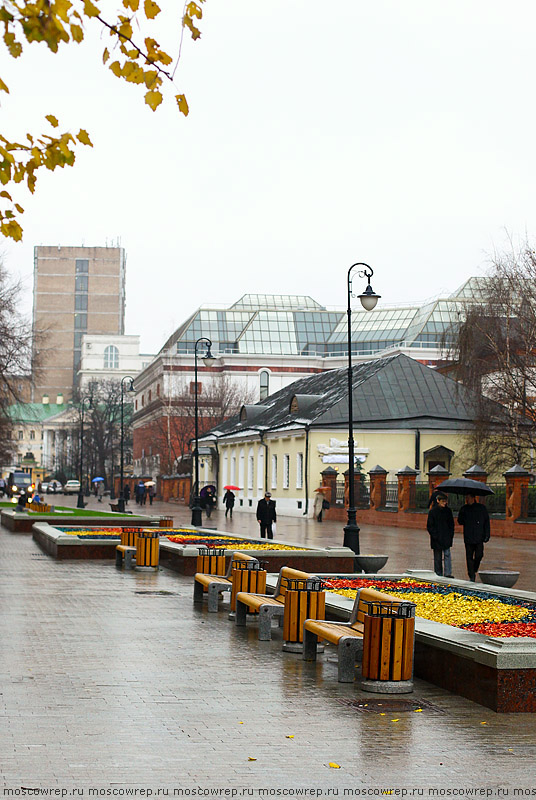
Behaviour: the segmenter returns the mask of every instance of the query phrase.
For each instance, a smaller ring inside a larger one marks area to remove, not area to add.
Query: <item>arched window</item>
[[[110,345],[105,348],[104,355],[104,369],[119,369],[119,351],[117,347],[113,345]]]
[[[259,375],[260,385],[260,401],[264,400],[269,394],[269,372],[265,370],[262,370]]]

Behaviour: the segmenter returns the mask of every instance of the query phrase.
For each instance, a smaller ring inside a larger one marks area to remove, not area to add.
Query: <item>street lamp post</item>
[[[122,378],[121,383],[121,402],[120,433],[120,493],[118,501],[119,512],[125,512],[124,482],[124,403],[125,381],[129,381],[128,393],[135,391],[134,390],[134,379],[128,375]],[[112,476],[112,483],[113,481],[113,474]]]
[[[194,357],[194,388],[195,408],[194,412],[195,416],[195,449],[194,453],[195,473],[194,496],[194,502],[192,508],[192,512],[191,525],[199,528],[202,524],[202,511],[200,503],[199,488],[199,460],[198,439],[199,435],[198,412],[198,345],[202,343],[206,344],[207,349],[206,354],[203,358],[205,366],[211,367],[215,360],[211,352],[212,341],[205,337],[201,337],[195,342]]]
[[[84,428],[84,413],[87,402],[89,409],[92,405],[92,397],[82,397],[80,404],[81,410],[80,433],[80,447],[79,470],[79,477],[80,487],[78,496],[77,507],[82,509],[85,507],[84,500],[83,477],[83,472]]]
[[[357,267],[365,268],[355,273],[360,277],[366,277],[368,282],[365,291],[358,296],[364,309],[370,311],[374,309],[380,296],[373,292],[370,282],[373,272],[370,266],[362,262],[354,263],[349,269],[347,281],[348,293],[347,319],[348,329],[348,423],[349,435],[348,440],[349,468],[348,473],[349,487],[348,499],[349,499],[347,524],[344,528],[344,537],[343,544],[353,550],[358,555],[360,551],[359,542],[359,527],[356,520],[355,491],[354,481],[355,471],[353,427],[353,383],[352,368],[351,299],[356,296],[352,293],[352,272]]]

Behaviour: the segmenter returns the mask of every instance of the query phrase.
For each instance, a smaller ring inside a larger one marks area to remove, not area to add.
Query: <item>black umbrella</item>
[[[478,496],[493,495],[494,491],[490,487],[483,483],[470,479],[461,478],[457,479],[449,479],[444,481],[436,487],[436,489],[444,492],[462,495],[472,494]]]

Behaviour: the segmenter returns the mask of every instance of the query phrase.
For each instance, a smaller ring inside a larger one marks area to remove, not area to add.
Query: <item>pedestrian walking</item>
[[[99,504],[100,502],[101,504],[104,493],[104,482],[102,481],[98,481],[97,484],[97,497]]]
[[[130,499],[130,487],[128,483],[124,485],[123,496],[126,504],[128,504],[128,503]]]
[[[429,510],[427,522],[427,529],[430,535],[430,542],[434,557],[434,571],[438,576],[453,577],[452,572],[451,548],[454,534],[454,520],[452,512],[448,505],[448,498],[446,494],[438,492],[436,498],[436,502]]]
[[[463,528],[463,532],[466,555],[467,570],[470,581],[474,582],[484,553],[484,544],[490,540],[490,520],[486,506],[482,503],[477,502],[474,494],[466,494],[466,502],[461,508],[458,514],[458,522]]]
[[[225,516],[226,518],[229,515],[232,520],[233,509],[235,502],[235,495],[233,491],[227,490],[223,498],[223,501],[226,507]]]
[[[204,496],[205,504],[205,512],[208,520],[210,517],[215,504],[215,500],[214,489],[208,486]]]
[[[273,539],[273,535],[272,524],[276,522],[276,503],[271,498],[271,492],[266,492],[263,498],[258,501],[256,513],[256,518],[260,525],[260,534],[261,538]]]
[[[152,507],[154,496],[155,498],[156,493],[156,489],[154,485],[152,485],[148,487],[148,492],[150,504]]]
[[[429,509],[436,505],[438,496],[440,494],[444,494],[441,490],[437,488],[433,490],[431,495],[429,499],[428,506]]]
[[[145,485],[141,482],[138,486],[138,488],[139,502],[142,506],[146,504],[147,492]]]
[[[325,497],[320,487],[316,492],[313,505],[313,511],[314,515],[318,522],[322,522],[323,511],[329,508],[329,502]]]

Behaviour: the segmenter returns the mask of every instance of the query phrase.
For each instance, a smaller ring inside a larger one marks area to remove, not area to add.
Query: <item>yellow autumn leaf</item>
[[[128,9],[130,9],[134,12],[138,11],[139,5],[139,0],[123,0],[123,6]]]
[[[392,722],[398,722],[399,720],[399,718],[396,718],[392,719]]]
[[[248,761],[256,761],[257,759],[253,757],[248,757]]]
[[[189,109],[187,101],[185,95],[181,94],[182,95],[176,95],[175,98],[177,102],[180,111],[187,117],[189,113]]]
[[[148,91],[145,95],[145,100],[146,104],[150,106],[154,112],[158,106],[162,103],[163,97],[161,92],[152,90],[153,91]]]
[[[5,190],[0,192],[0,197],[6,198],[7,199],[11,201],[12,199],[11,195],[6,191]]]
[[[105,50],[103,52],[103,62],[105,65],[107,61],[108,61],[110,54],[107,48],[105,48]]]
[[[87,145],[93,147],[93,145],[89,137],[88,133],[84,129],[80,129],[79,133],[75,136],[82,144]]]
[[[333,762],[329,762],[329,767],[335,769],[340,769],[341,767],[337,763]]]
[[[114,61],[110,66],[109,68],[113,73],[115,76],[120,77],[122,73],[122,69],[121,65],[118,61]]]
[[[291,739],[295,738],[294,737],[294,735],[286,735],[286,738]]]
[[[89,17],[94,17],[99,15],[100,11],[96,5],[90,0],[84,0],[84,14]]]
[[[15,207],[19,213],[24,213],[24,208],[17,203],[14,203]]]
[[[147,19],[153,19],[159,14],[161,10],[159,6],[152,0],[144,0],[144,8]]]
[[[421,708],[416,708],[418,709],[414,709],[415,714],[416,713],[421,712],[424,710]]]
[[[0,91],[5,91],[3,92],[9,93],[9,89],[7,85],[5,84],[1,78],[0,79]]]
[[[45,117],[50,124],[54,127],[58,127],[59,124],[57,118],[53,115],[50,114]]]

